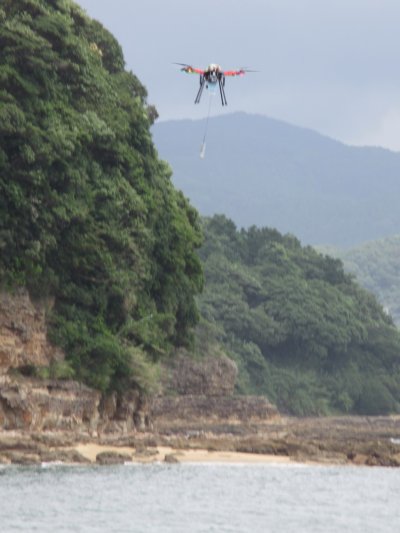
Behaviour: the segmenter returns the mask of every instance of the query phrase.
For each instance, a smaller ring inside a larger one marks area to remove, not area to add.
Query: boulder
[[[72,449],[68,450],[62,449],[57,450],[47,450],[41,453],[40,456],[41,461],[47,463],[56,462],[60,462],[70,464],[90,464],[91,462],[89,459],[77,451]]]
[[[180,462],[177,456],[177,454],[173,453],[169,453],[171,454],[166,454],[163,461],[169,464],[176,464]]]
[[[16,451],[11,451],[6,454],[12,464],[25,465],[25,466],[36,465],[40,465],[42,461],[38,454],[31,454],[23,453]]]
[[[126,462],[132,462],[132,456],[128,454],[121,453],[112,451],[106,451],[100,453],[96,455],[96,463],[104,466],[109,465],[123,464]]]

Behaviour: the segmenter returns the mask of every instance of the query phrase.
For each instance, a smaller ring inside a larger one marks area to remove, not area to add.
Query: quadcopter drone
[[[227,102],[225,94],[225,77],[228,76],[232,77],[237,76],[242,76],[247,72],[255,72],[245,69],[223,71],[219,65],[215,64],[210,64],[205,70],[193,67],[191,65],[180,63],[174,63],[183,67],[180,70],[190,74],[198,74],[200,77],[200,86],[195,100],[195,104],[199,104],[203,91],[204,87],[209,88],[215,88],[218,84],[220,93],[222,106],[227,105]]]

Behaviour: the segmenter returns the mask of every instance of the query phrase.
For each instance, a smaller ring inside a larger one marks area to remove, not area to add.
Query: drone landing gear
[[[195,100],[195,104],[199,103],[201,98],[201,97],[206,81],[204,76],[200,76],[200,87]]]
[[[214,86],[217,80],[218,80],[219,89],[220,93],[222,106],[227,106],[227,101],[224,88],[225,84],[225,78],[221,73],[215,80],[211,80],[205,75],[200,76],[200,86],[195,100],[195,104],[198,104],[200,102],[202,94],[204,87],[204,85],[207,89],[210,82]]]

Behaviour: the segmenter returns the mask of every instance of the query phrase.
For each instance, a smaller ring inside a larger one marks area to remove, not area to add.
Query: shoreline
[[[381,417],[277,418],[267,421],[227,422],[223,424],[204,420],[188,425],[159,424],[156,430],[144,432],[137,431],[105,433],[71,430],[0,430],[0,464],[36,465],[53,463],[106,465],[129,463],[147,464],[152,463],[191,463],[332,465],[400,467],[400,416]]]

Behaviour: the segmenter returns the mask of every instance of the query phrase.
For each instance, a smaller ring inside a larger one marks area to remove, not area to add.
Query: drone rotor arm
[[[194,67],[193,67],[190,65],[182,63],[172,63],[182,67],[180,70],[187,73],[192,74],[197,74],[202,75],[204,74],[204,70]]]
[[[242,70],[231,70],[229,71],[225,71],[223,72],[224,76],[234,77],[235,76],[242,76],[244,75],[246,71]]]
[[[242,69],[225,71],[222,73],[226,76],[232,76],[230,77],[239,76],[243,76],[248,72],[259,72],[255,70],[250,70],[246,68],[240,68]]]

